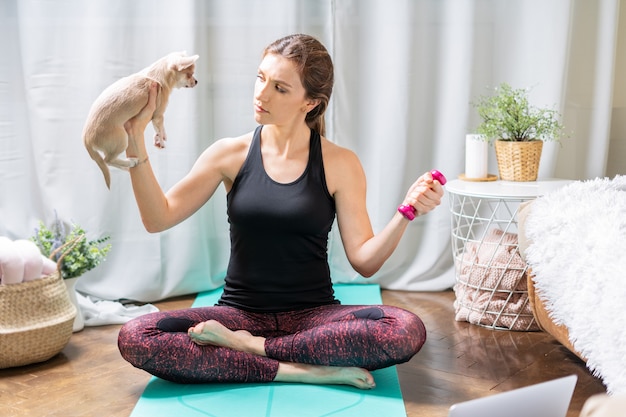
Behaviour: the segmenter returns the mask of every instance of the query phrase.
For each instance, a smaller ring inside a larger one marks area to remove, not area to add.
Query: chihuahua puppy
[[[83,132],[84,144],[90,156],[97,164],[104,174],[106,185],[110,190],[110,173],[107,165],[126,170],[138,164],[137,158],[121,158],[120,154],[125,151],[128,145],[128,137],[124,124],[139,113],[147,104],[151,82],[157,82],[159,86],[156,101],[156,109],[152,118],[152,124],[155,130],[154,145],[163,149],[167,138],[163,122],[169,96],[173,88],[191,88],[196,86],[198,81],[194,77],[195,63],[199,55],[187,56],[185,52],[175,52],[167,55],[141,71],[117,81],[104,90],[92,105]]]

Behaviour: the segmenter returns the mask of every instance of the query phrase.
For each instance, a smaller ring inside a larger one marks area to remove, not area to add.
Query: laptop
[[[565,417],[573,394],[577,379],[576,374],[565,377],[489,396],[455,404],[450,408],[448,416],[455,417]]]

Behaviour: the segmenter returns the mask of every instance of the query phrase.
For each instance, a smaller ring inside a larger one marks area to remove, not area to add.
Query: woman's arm
[[[369,277],[376,273],[393,252],[397,246],[409,222],[402,214],[396,212],[386,226],[379,233],[374,234],[366,207],[366,182],[365,175],[359,160],[354,153],[345,149],[331,145],[328,152],[325,166],[329,188],[335,199],[337,214],[337,220],[344,247],[349,261],[355,270],[364,277]],[[440,204],[444,189],[438,181],[434,181],[429,173],[425,173],[414,182],[409,189],[402,203],[413,206],[417,210],[416,216],[425,214],[432,210]]]
[[[212,145],[203,152],[194,165],[189,173],[165,194],[161,188],[155,176],[148,159],[144,137],[145,128],[150,121],[155,108],[158,85],[154,84],[151,88],[148,104],[137,116],[126,123],[125,127],[129,136],[129,143],[126,153],[128,157],[136,157],[140,163],[136,166],[130,169],[131,183],[144,226],[150,233],[159,232],[172,227],[187,218],[199,209],[213,194],[222,181],[227,181],[237,173],[236,159],[242,159],[232,152],[242,148],[242,140],[223,139]]]

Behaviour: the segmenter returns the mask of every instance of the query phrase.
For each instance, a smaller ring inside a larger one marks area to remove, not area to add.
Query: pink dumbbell
[[[397,210],[406,218],[411,221],[415,219],[416,210],[413,206],[407,205],[400,205]],[[433,179],[439,181],[440,185],[445,185],[447,181],[445,177],[440,171],[436,170],[431,170],[430,173]]]

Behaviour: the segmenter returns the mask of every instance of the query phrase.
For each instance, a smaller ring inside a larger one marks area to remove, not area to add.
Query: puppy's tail
[[[110,189],[110,172],[107,165],[99,152],[89,146],[85,146],[91,158],[96,162],[98,166],[101,170],[104,176],[105,182],[108,189]]]

